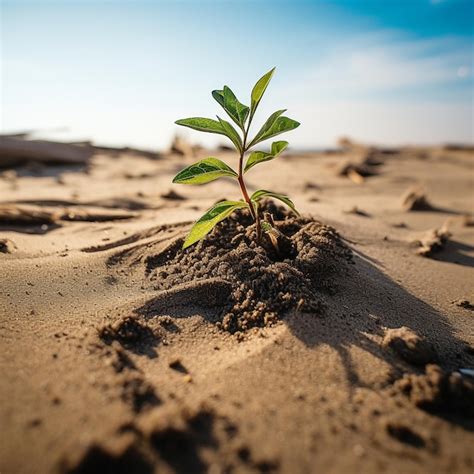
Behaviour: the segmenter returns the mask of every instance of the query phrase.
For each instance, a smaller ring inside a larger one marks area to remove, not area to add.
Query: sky
[[[254,119],[255,128],[273,111],[286,107],[288,116],[301,122],[301,126],[286,137],[293,147],[302,149],[334,146],[341,135],[375,144],[431,144],[474,141],[473,105],[474,101],[474,0],[312,0],[118,1],[44,1],[0,0],[0,106],[0,127],[3,133],[35,129],[39,135],[64,140],[92,139],[103,145],[126,145],[152,149],[167,147],[175,133],[180,133],[194,142],[212,145],[224,141],[221,137],[183,129],[174,124],[176,119],[194,116],[214,117],[222,112],[210,93],[226,84],[232,88],[241,102],[248,103],[251,88],[258,78],[274,66],[277,70]]]

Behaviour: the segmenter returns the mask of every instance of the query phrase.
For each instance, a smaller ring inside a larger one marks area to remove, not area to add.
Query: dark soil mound
[[[185,250],[181,250],[183,239],[176,240],[163,251],[146,259],[147,271],[159,290],[170,290],[186,283],[192,284],[212,279],[227,282],[228,294],[216,321],[222,328],[233,333],[270,324],[290,310],[295,309],[305,312],[319,313],[323,307],[322,294],[334,292],[336,280],[348,269],[346,263],[351,261],[351,252],[333,228],[307,217],[293,217],[285,209],[276,206],[271,202],[263,202],[262,211],[271,213],[280,236],[278,250],[274,247],[269,239],[264,239],[261,245],[257,244],[255,226],[247,210],[238,211],[217,226],[203,241]]]

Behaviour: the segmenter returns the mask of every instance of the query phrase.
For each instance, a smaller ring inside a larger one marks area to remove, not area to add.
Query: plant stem
[[[247,128],[243,128],[243,140],[242,149],[240,153],[239,162],[239,168],[238,179],[242,194],[249,207],[251,213],[256,225],[257,241],[260,241],[261,237],[261,227],[259,215],[258,210],[253,205],[248,194],[247,190],[243,176],[243,160],[245,152],[247,151],[246,148],[247,137],[251,122],[252,117],[250,117]]]

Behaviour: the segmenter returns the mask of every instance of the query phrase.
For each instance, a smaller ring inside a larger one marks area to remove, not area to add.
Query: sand
[[[368,149],[361,147],[338,152],[285,154],[269,166],[257,166],[247,174],[251,191],[260,187],[290,194],[302,215],[300,219],[268,202],[288,246],[280,252],[252,244],[254,231],[245,212],[220,225],[208,240],[182,252],[179,246],[194,220],[217,200],[239,198],[237,183],[225,179],[200,187],[172,185],[171,180],[178,170],[207,153],[203,150],[191,152],[197,156],[163,153],[157,159],[128,152],[96,151],[89,165],[23,166],[0,173],[0,422],[2,429],[0,468],[1,473],[182,472],[381,473],[472,473],[474,466],[474,380],[457,370],[474,367],[474,296],[473,151],[451,148]],[[235,166],[235,157],[225,150],[211,152]]]

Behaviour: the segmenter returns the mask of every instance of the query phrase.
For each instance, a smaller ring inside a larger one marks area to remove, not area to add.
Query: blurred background
[[[63,140],[91,140],[102,145],[135,146],[153,149],[167,147],[176,131],[209,147],[220,142],[219,137],[180,129],[173,123],[176,119],[191,116],[214,117],[221,109],[211,96],[211,90],[229,84],[242,102],[248,103],[251,88],[257,79],[272,67],[278,68],[255,120],[257,124],[276,109],[288,108],[288,115],[303,123],[291,136],[293,148],[314,149],[334,146],[341,135],[375,144],[397,145],[408,144],[473,143],[473,26],[474,2],[470,0],[399,0],[265,1],[3,1],[1,6],[1,133],[35,130],[38,136]]]

